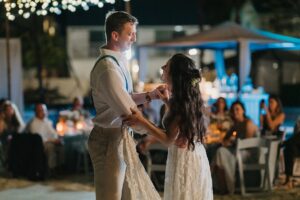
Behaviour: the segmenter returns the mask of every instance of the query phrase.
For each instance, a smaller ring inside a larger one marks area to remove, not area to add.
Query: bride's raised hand
[[[157,93],[159,97],[163,102],[167,104],[169,100],[170,96],[170,91],[169,93],[168,86],[166,84],[162,84],[164,85],[161,85],[156,88],[157,92]]]

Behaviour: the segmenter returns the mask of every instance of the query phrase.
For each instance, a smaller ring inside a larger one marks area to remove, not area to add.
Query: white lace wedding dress
[[[160,196],[156,190],[150,178],[146,172],[140,160],[136,151],[136,145],[133,139],[128,132],[127,128],[126,130],[123,130],[123,139],[121,143],[124,144],[119,144],[119,151],[123,152],[124,160],[127,166],[125,176],[124,184],[129,189],[125,190],[123,188],[122,200],[161,200]]]
[[[189,150],[186,148],[179,148],[175,145],[171,145],[168,150],[168,157],[167,161],[165,181],[164,192],[164,200],[212,200],[213,198],[212,182],[210,168],[206,153],[204,146],[200,143],[196,143],[194,151]]]

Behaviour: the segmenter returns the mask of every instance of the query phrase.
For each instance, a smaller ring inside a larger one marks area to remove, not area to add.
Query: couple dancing
[[[209,164],[202,142],[205,132],[203,109],[203,103],[199,87],[201,77],[192,60],[183,54],[176,54],[162,67],[163,71],[162,79],[167,85],[162,85],[150,92],[137,94],[133,93],[132,80],[127,68],[127,61],[124,55],[125,51],[131,48],[132,43],[136,41],[136,31],[137,19],[125,12],[117,11],[107,15],[105,23],[106,39],[106,45],[100,48],[100,56],[91,72],[91,84],[93,101],[96,109],[95,126],[89,137],[88,144],[90,154],[94,169],[94,175],[97,200],[154,200],[161,199],[140,161],[137,154],[134,141],[129,132],[130,127],[137,132],[146,133],[157,140],[169,146],[165,184],[164,199],[173,200],[208,200],[213,199],[212,186]],[[164,120],[165,130],[160,129],[145,119],[137,108],[138,105],[151,101],[153,99],[162,99],[168,108]]]

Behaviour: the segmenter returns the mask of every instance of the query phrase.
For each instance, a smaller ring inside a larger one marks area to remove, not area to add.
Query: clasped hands
[[[149,94],[152,100],[153,99],[160,99],[165,103],[167,103],[169,99],[170,95],[170,92],[168,86],[165,84],[161,84],[163,85],[160,85],[156,88],[150,92],[149,93]]]

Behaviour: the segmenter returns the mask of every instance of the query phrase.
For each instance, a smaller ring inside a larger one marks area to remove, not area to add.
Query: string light
[[[89,10],[90,6],[97,6],[101,9],[105,3],[110,4],[114,4],[116,0],[0,0],[0,4],[3,3],[6,11],[6,16],[9,20],[13,21],[17,16],[21,16],[24,18],[29,18],[32,14],[41,15],[46,15],[50,13],[61,14],[62,10],[68,10],[72,12],[76,12],[77,8],[81,8],[86,11]],[[130,0],[123,0],[126,1]]]

